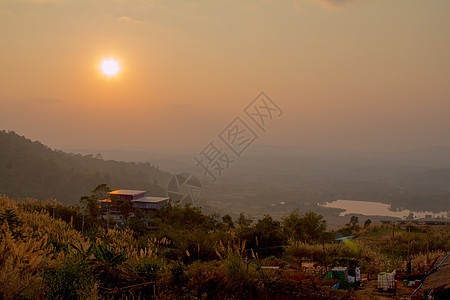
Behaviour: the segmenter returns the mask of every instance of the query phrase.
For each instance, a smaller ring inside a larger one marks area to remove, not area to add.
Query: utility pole
[[[408,240],[408,255],[407,257],[409,261],[410,258],[410,231],[411,227],[409,225],[408,228],[408,236],[407,234]]]
[[[394,245],[395,229],[395,224],[393,224],[392,231],[392,252],[391,265],[392,271],[394,268]]]
[[[429,263],[429,241],[430,239],[429,228],[427,225],[427,249],[426,262],[428,266]]]
[[[84,238],[84,227],[85,219],[85,215],[83,212],[82,219],[82,235]]]

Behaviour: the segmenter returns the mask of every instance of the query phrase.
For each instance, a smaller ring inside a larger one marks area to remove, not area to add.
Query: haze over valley
[[[33,143],[12,133],[2,132],[2,157],[8,162],[0,168],[3,180],[0,186],[0,193],[14,196],[44,199],[53,198],[67,204],[76,204],[81,196],[85,195],[98,184],[105,183],[116,189],[123,188],[145,189],[155,196],[167,196],[167,184],[173,175],[186,172],[196,175],[202,181],[203,193],[196,205],[211,213],[228,214],[237,217],[242,211],[257,220],[267,214],[279,219],[297,208],[303,211],[315,211],[327,217],[331,226],[343,225],[349,216],[338,217],[342,211],[317,205],[338,200],[354,200],[385,203],[391,205],[393,210],[407,209],[414,212],[427,211],[437,214],[448,210],[448,200],[450,196],[450,150],[445,147],[438,147],[399,152],[373,152],[338,149],[320,149],[295,147],[257,146],[250,149],[215,182],[203,174],[193,159],[195,149],[179,149],[173,152],[156,152],[109,150],[66,150],[67,154],[61,151],[54,151],[39,143]]]

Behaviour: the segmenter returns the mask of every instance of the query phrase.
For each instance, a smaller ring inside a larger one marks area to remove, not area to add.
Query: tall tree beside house
[[[97,201],[105,199],[109,197],[109,194],[107,193],[111,192],[111,189],[105,184],[99,184],[91,193],[91,197],[93,197],[97,199]]]
[[[125,220],[128,220],[129,217],[133,210],[133,209],[132,205],[130,201],[119,201],[121,202],[117,203],[116,202],[117,208],[122,215]]]
[[[100,184],[96,186],[96,188],[92,191],[90,196],[85,196],[81,197],[80,201],[84,207],[86,212],[88,216],[94,219],[97,219],[102,213],[101,206],[100,208],[99,201],[105,199],[106,199],[110,196],[107,194],[111,191],[109,187],[105,184]]]

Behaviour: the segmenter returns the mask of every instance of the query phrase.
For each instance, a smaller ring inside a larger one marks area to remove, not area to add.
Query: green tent
[[[346,283],[346,281],[344,273],[342,272],[330,271],[332,272],[328,272],[324,278],[325,279],[338,279],[341,283],[342,284]]]

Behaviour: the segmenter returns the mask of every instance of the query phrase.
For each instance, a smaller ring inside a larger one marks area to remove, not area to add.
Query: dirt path
[[[375,280],[368,281],[364,279],[362,286],[353,292],[357,300],[358,299],[369,299],[378,300],[397,299],[395,300],[409,299],[410,294],[412,293],[413,289],[409,287],[404,287],[401,282],[397,282],[397,288],[395,292],[387,292],[379,291],[377,287],[377,281]]]

